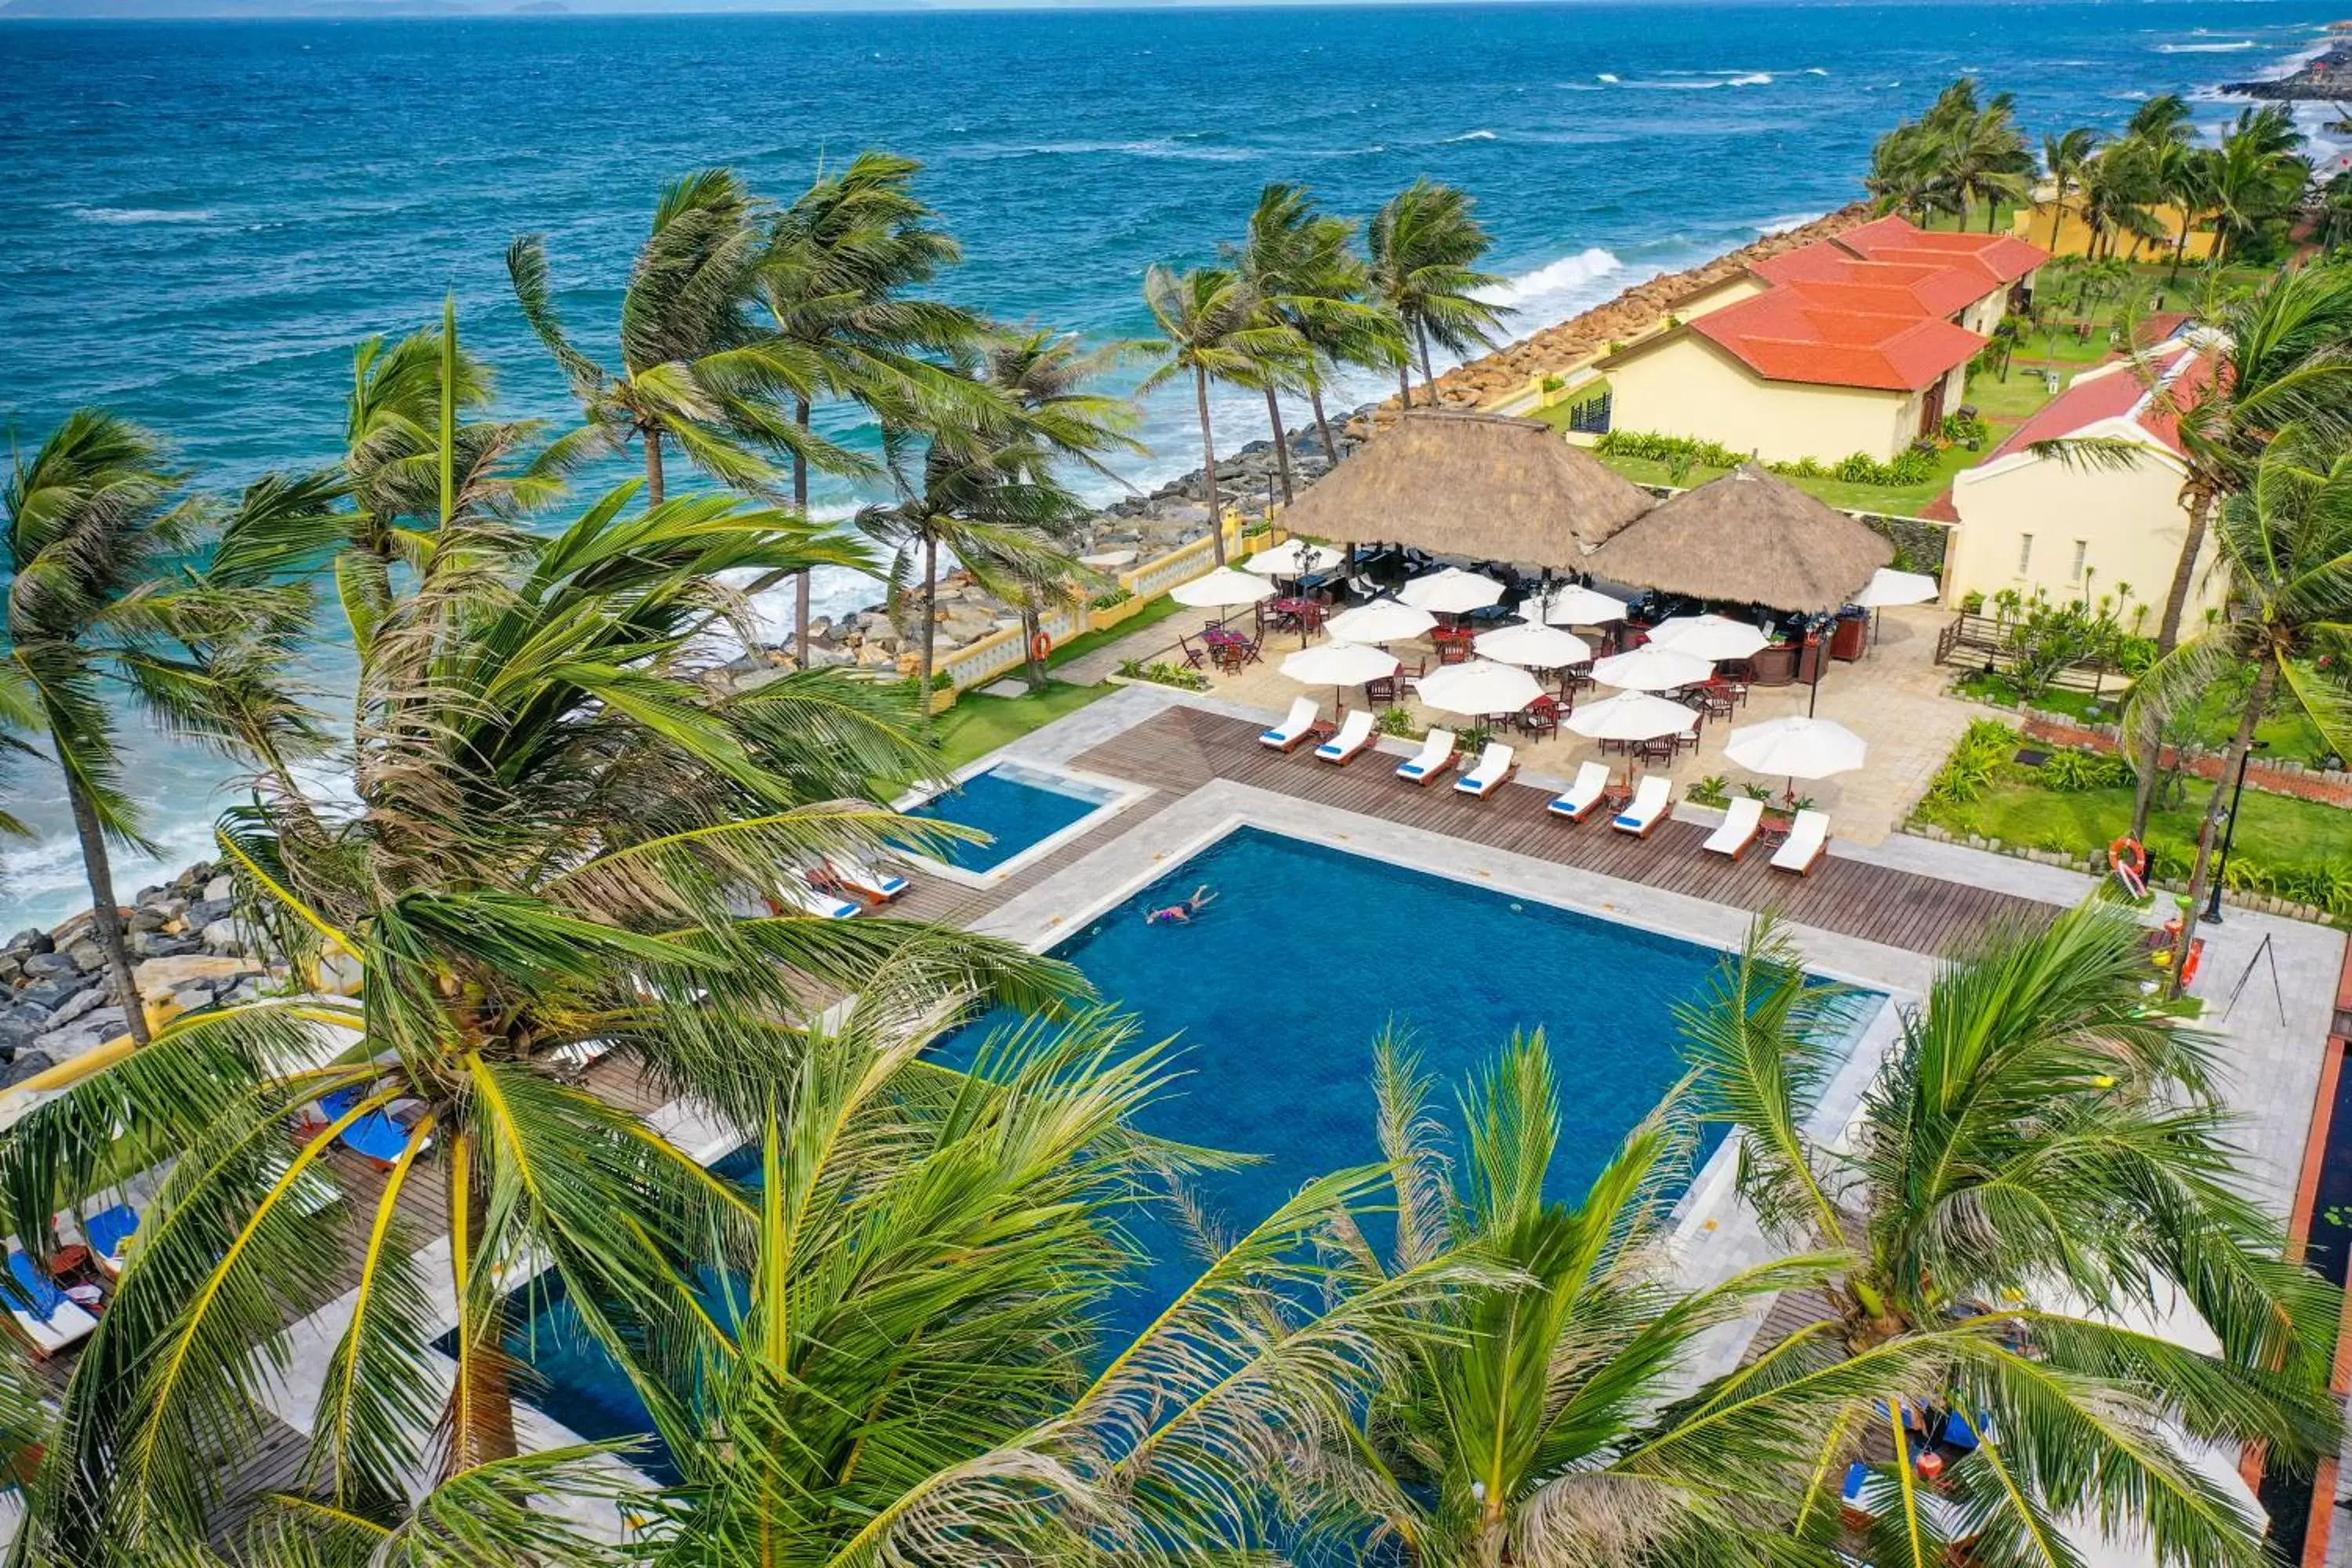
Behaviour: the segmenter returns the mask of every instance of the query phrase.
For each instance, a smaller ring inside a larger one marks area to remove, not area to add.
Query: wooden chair
[[[1559,702],[1549,695],[1537,698],[1517,717],[1519,730],[1532,736],[1541,737],[1557,735],[1559,730],[1561,714]]]
[[[1202,649],[1192,643],[1189,637],[1180,633],[1177,639],[1179,647],[1184,657],[1187,667],[1193,669],[1203,669],[1209,661]]]

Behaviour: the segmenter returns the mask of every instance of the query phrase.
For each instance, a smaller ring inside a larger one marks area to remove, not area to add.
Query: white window
[[[2029,574],[2033,543],[2033,535],[2027,533],[2020,536],[2020,547],[2017,569],[2017,575],[2023,576]]]
[[[2074,552],[2070,580],[2079,581],[2083,578],[2087,562],[2087,541],[2079,539],[2074,542]]]

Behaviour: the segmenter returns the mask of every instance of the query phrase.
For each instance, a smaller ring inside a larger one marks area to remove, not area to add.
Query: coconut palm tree
[[[2314,241],[2326,250],[2339,252],[2352,247],[2352,170],[2340,171],[2317,187],[2314,195],[2316,205]],[[2339,266],[2345,258],[2339,255],[2336,258]]]
[[[1423,178],[1392,197],[1374,215],[1368,230],[1370,296],[1389,313],[1402,339],[1417,348],[1429,402],[1436,402],[1430,342],[1460,355],[1493,344],[1492,333],[1503,319],[1504,310],[1480,295],[1503,286],[1505,279],[1476,269],[1493,240],[1475,216],[1475,200],[1461,190]],[[1409,363],[1399,366],[1401,406],[1410,406]]]
[[[2094,258],[2116,258],[2122,237],[2127,235],[2142,241],[2163,237],[2163,226],[2151,209],[2161,198],[2156,182],[2153,156],[2147,143],[2126,138],[2107,145],[2086,167],[2082,177],[2083,214],[2093,233]]]
[[[760,270],[760,289],[780,336],[807,356],[821,378],[817,386],[793,395],[793,423],[803,433],[811,430],[814,394],[873,403],[884,392],[897,400],[953,387],[940,380],[937,365],[982,337],[986,324],[969,310],[915,293],[961,259],[961,248],[912,189],[921,163],[881,150],[867,150],[838,172],[822,174],[774,218]],[[795,582],[795,658],[806,662],[811,585],[804,574]],[[793,505],[807,513],[811,452],[797,448],[790,454]],[[864,472],[867,466],[835,463],[835,470]]]
[[[1264,188],[1244,244],[1226,247],[1234,271],[1256,293],[1270,323],[1289,328],[1307,351],[1297,369],[1297,383],[1310,399],[1327,468],[1337,461],[1336,442],[1323,406],[1322,384],[1331,368],[1342,363],[1395,363],[1403,348],[1388,313],[1360,300],[1367,281],[1365,266],[1353,250],[1354,222],[1318,211],[1311,194],[1301,186],[1272,183]],[[1277,397],[1284,374],[1272,366],[1262,377],[1285,500],[1295,498],[1287,442]]]
[[[646,504],[658,506],[667,498],[665,444],[674,442],[695,466],[726,487],[763,492],[775,478],[761,450],[776,450],[829,463],[854,464],[855,458],[778,413],[777,399],[814,395],[824,384],[824,367],[807,348],[756,328],[750,314],[765,247],[761,208],[729,170],[706,168],[664,189],[646,241],[639,249],[622,300],[618,369],[608,369],[573,343],[555,306],[543,237],[532,235],[515,239],[506,257],[511,284],[527,322],[563,371],[595,437],[615,452],[633,441],[642,444]]]
[[[2033,164],[2024,136],[2016,125],[2011,95],[1999,93],[1975,112],[1953,115],[1942,131],[1936,172],[1941,184],[1952,193],[1963,226],[1979,204],[1984,207],[1987,233],[1993,231],[2002,202],[2020,203],[2029,195]]]
[[[2102,139],[2098,131],[2082,126],[2054,136],[2043,137],[2043,165],[2052,184],[2053,212],[2049,244],[2055,249],[2069,210],[2069,200],[2080,190],[2087,167],[2097,153]]]
[[[1874,145],[1871,166],[1864,181],[1879,211],[1898,213],[1916,221],[1924,220],[1942,199],[1937,173],[1937,139],[1919,122],[1906,121],[1884,133]]]
[[[1203,453],[1204,495],[1215,560],[1222,565],[1225,556],[1209,394],[1213,380],[1254,387],[1276,368],[1294,369],[1307,358],[1306,346],[1289,327],[1265,319],[1262,297],[1244,278],[1226,268],[1204,268],[1180,273],[1156,263],[1146,271],[1143,292],[1160,337],[1137,345],[1138,351],[1159,361],[1138,385],[1139,397],[1178,377],[1189,377],[1193,384]]]
[[[878,1014],[864,1000],[838,1034],[814,1037],[772,1089],[752,1218],[729,1258],[736,1280],[711,1330],[704,1398],[655,1397],[686,1478],[677,1528],[656,1556],[662,1568],[967,1560],[1095,1560],[1128,1550],[1201,1562],[1267,1545],[1255,1526],[1290,1481],[1287,1460],[1394,1371],[1444,1291],[1493,1275],[1488,1265],[1441,1257],[1392,1279],[1368,1279],[1318,1254],[1317,1241],[1385,1184],[1377,1168],[1313,1180],[1274,1212],[1211,1242],[1210,1261],[1130,1339],[1105,1335],[1111,1305],[1142,1262],[1121,1227],[1139,1194],[1158,1190],[1173,1152],[1129,1134],[1128,1122],[1168,1088],[1163,1049],[1135,1050],[1132,1024],[1098,1015],[1002,1033],[982,1046],[970,1078],[952,1080],[920,1059],[938,1022]]]
[[[834,671],[802,672],[732,695],[714,682],[707,627],[739,608],[730,574],[872,563],[850,542],[784,512],[704,496],[632,511],[634,484],[602,498],[546,539],[458,511],[455,443],[444,441],[436,540],[383,616],[361,601],[341,630],[359,656],[345,789],[260,798],[225,816],[218,835],[244,918],[306,975],[357,981],[357,996],[275,996],[173,1021],[150,1045],[77,1083],[16,1125],[0,1155],[11,1229],[29,1239],[130,1170],[163,1173],[133,1258],[64,1390],[61,1436],[35,1478],[25,1542],[63,1562],[112,1563],[202,1528],[255,1431],[246,1414],[259,1369],[286,1355],[285,1324],[349,1289],[314,1409],[311,1485],[341,1507],[380,1507],[430,1467],[446,1480],[515,1454],[511,1367],[500,1342],[507,1286],[539,1268],[563,1285],[587,1334],[626,1361],[658,1348],[614,1326],[697,1312],[680,1262],[742,1205],[684,1149],[576,1082],[561,1052],[593,1038],[633,1063],[662,1100],[687,1093],[739,1119],[793,1049],[809,1000],[856,988],[1005,991],[1020,1005],[1045,1005],[1077,983],[1061,967],[991,942],[887,918],[840,924],[798,912],[804,875],[827,856],[922,840],[922,826],[867,804],[866,791],[929,771],[889,689]],[[452,1303],[454,1373],[435,1376],[436,1299]],[[386,1168],[372,1174],[338,1141],[363,1136]],[[457,376],[445,374],[444,430],[454,425]]]
[[[1817,1299],[1822,1320],[1761,1353],[1759,1374],[1783,1378],[1901,1344],[1926,1359],[1926,1379],[1892,1384],[1822,1423],[1798,1532],[1815,1540],[1834,1531],[1840,1479],[1867,1442],[1891,1441],[1895,1460],[1875,1464],[1864,1502],[1882,1518],[1867,1544],[1868,1560],[1916,1568],[1942,1560],[1948,1532],[1969,1534],[1968,1561],[1990,1564],[2074,1563],[2063,1521],[2146,1531],[2159,1560],[2252,1566],[2268,1561],[2263,1524],[2230,1508],[2186,1460],[2189,1443],[2265,1443],[2273,1464],[2299,1465],[2336,1446],[2341,1422],[2326,1393],[2336,1292],[2284,1257],[2282,1233],[2236,1184],[2226,1120],[2206,1099],[2213,1044],[2144,1000],[2144,934],[2127,911],[2093,900],[2040,929],[2002,931],[1938,972],[1922,1008],[1907,1011],[1849,1135],[1826,1140],[1811,1118],[1843,1053],[1835,992],[1803,976],[1794,948],[1769,919],[1681,1020],[1701,1106],[1734,1130],[1739,1187],[1768,1231],[1789,1244],[1850,1254]],[[1888,1393],[1965,1415],[1981,1443],[1943,1474],[1954,1510],[1928,1510]],[[2143,1324],[2176,1299],[2210,1325],[2220,1350],[2200,1354]]]
[[[2233,256],[2267,227],[2294,214],[2310,179],[2311,164],[2298,151],[2305,139],[2281,105],[2243,110],[2206,165],[2205,188],[2216,233],[2216,261]]]
[[[111,692],[128,699],[169,730],[237,756],[242,735],[273,736],[290,752],[300,730],[268,725],[259,715],[287,707],[268,661],[250,655],[278,638],[304,599],[279,587],[214,584],[184,563],[219,525],[218,508],[184,489],[185,473],[171,467],[164,444],[151,432],[100,409],[72,412],[28,458],[19,456],[0,489],[1,544],[9,578],[5,627],[11,710],[32,722],[59,769],[92,900],[91,926],[131,1038],[143,1047],[151,1033],[135,982],[112,880],[111,847],[127,845],[152,852],[138,800],[123,786]],[[316,514],[333,495],[326,480],[270,479],[250,488],[238,508],[254,527]]]
[[[2184,144],[2194,141],[2195,133],[2192,113],[2184,99],[2177,93],[2164,93],[2144,100],[2128,120],[2125,135],[2145,145]]]
[[[2339,752],[2352,748],[2352,693],[2321,668],[2320,655],[2340,651],[2352,626],[2352,448],[2339,430],[2332,439],[2317,439],[2301,426],[2288,426],[2261,453],[2251,483],[2223,502],[2213,535],[2222,607],[2219,616],[2152,667],[2135,685],[2133,701],[2159,712],[2191,710],[2238,670],[2253,671],[2200,831],[2177,951],[2188,953],[2209,883],[2213,852],[2231,792],[2261,723],[2281,693]],[[2173,990],[2182,984],[2176,966]]]
[[[1816,1286],[1832,1259],[1807,1256],[1765,1264],[1695,1290],[1677,1285],[1668,1243],[1672,1201],[1689,1176],[1690,1121],[1674,1105],[1633,1131],[1580,1199],[1564,1202],[1546,1191],[1560,1137],[1559,1091],[1541,1035],[1513,1042],[1463,1096],[1467,1155],[1457,1184],[1416,1058],[1394,1039],[1380,1043],[1376,1079],[1384,1148],[1396,1176],[1393,1262],[1386,1265],[1358,1231],[1342,1235],[1364,1277],[1405,1272],[1447,1256],[1478,1258],[1500,1271],[1495,1281],[1452,1291],[1431,1314],[1430,1329],[1350,1419],[1343,1441],[1322,1453],[1313,1479],[1411,1563],[1759,1563],[1770,1560],[1806,1483],[1819,1429],[1845,1405],[1904,1379],[1908,1347],[1883,1350],[1793,1379],[1728,1373],[1697,1387],[1708,1335],[1777,1290]]]

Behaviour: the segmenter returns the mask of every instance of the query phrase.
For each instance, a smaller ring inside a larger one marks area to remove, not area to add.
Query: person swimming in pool
[[[1195,889],[1189,899],[1181,903],[1164,907],[1147,912],[1147,924],[1172,923],[1187,924],[1216,897],[1215,892],[1204,884]]]

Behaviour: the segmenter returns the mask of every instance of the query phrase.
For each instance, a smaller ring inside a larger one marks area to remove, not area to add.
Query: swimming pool
[[[988,842],[947,844],[937,852],[937,858],[951,867],[971,873],[997,873],[1015,860],[1046,846],[1118,798],[1112,788],[1013,763],[1003,763],[961,780],[959,784],[908,809],[906,816],[975,827],[990,835]]]
[[[1236,1228],[1257,1222],[1313,1175],[1381,1160],[1370,1079],[1373,1042],[1386,1026],[1408,1030],[1436,1088],[1431,1108],[1454,1125],[1456,1092],[1515,1033],[1543,1029],[1559,1068],[1562,1126],[1549,1191],[1565,1201],[1580,1197],[1622,1140],[1683,1072],[1672,1006],[1702,993],[1722,955],[1696,944],[1256,828],[1240,827],[1108,910],[1051,951],[1078,966],[1108,999],[1139,1016],[1145,1041],[1179,1037],[1182,1079],[1142,1120],[1148,1130],[1198,1144],[1263,1156],[1261,1163],[1194,1182],[1220,1220]],[[583,1436],[643,1432],[648,1423],[630,1386],[597,1347],[582,1344],[560,1294],[524,1296],[508,1346],[542,1378],[531,1402]],[[1110,1315],[1112,1335],[1139,1330],[1198,1269],[1177,1238],[1147,1216],[1134,1226],[1158,1260]],[[1205,886],[1215,894],[1190,924],[1148,923],[1146,915]],[[983,1016],[941,1044],[941,1058],[963,1063],[1001,1016]],[[1856,1034],[1884,999],[1866,994],[1851,1011]],[[715,1168],[756,1179],[757,1160],[737,1155]]]

